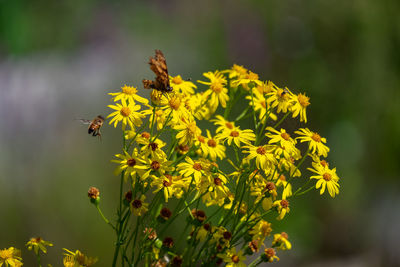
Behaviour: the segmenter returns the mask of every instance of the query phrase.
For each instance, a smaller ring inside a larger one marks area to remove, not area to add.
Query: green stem
[[[37,262],[39,267],[42,267],[41,262],[40,252],[38,251],[37,255],[36,253],[37,258]]]
[[[286,119],[291,112],[287,112],[281,119],[278,123],[277,123],[272,127],[275,129]]]
[[[116,230],[116,227],[105,217],[100,208],[99,205],[96,205],[96,207],[103,220],[115,230]]]

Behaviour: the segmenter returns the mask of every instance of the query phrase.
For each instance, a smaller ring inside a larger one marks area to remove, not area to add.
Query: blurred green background
[[[296,92],[305,92],[312,99],[308,111],[309,127],[327,138],[331,151],[328,159],[331,165],[337,167],[341,186],[340,193],[334,200],[315,191],[293,202],[290,214],[276,230],[286,230],[293,245],[293,250],[279,254],[281,261],[275,266],[400,266],[400,192],[399,188],[400,148],[400,2],[396,0],[313,1],[209,1],[100,1],[0,0],[0,249],[12,246],[22,249],[25,266],[34,266],[34,255],[23,248],[30,237],[39,236],[54,243],[44,261],[61,266],[61,248],[76,249],[100,258],[99,266],[109,266],[114,238],[109,228],[102,222],[95,209],[89,204],[86,193],[90,185],[101,189],[103,210],[110,218],[118,203],[112,202],[118,197],[118,179],[112,175],[113,165],[110,160],[120,147],[119,132],[107,126],[103,128],[103,143],[87,135],[85,127],[76,122],[75,118],[92,118],[99,114],[108,114],[109,92],[117,92],[124,82],[141,87],[141,79],[153,77],[147,65],[148,57],[160,48],[166,56],[170,74],[198,80],[205,71],[232,67],[233,63],[243,65],[260,75],[261,80],[271,80]]]

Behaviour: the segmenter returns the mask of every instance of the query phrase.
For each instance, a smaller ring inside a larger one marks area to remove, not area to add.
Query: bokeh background
[[[233,63],[243,65],[259,74],[262,80],[271,80],[296,92],[304,92],[311,97],[308,128],[316,130],[326,137],[331,150],[329,164],[337,167],[341,182],[341,192],[334,200],[315,191],[293,202],[291,214],[276,230],[287,231],[294,246],[291,251],[280,253],[281,261],[275,266],[400,266],[400,192],[399,188],[400,150],[400,2],[396,0],[341,0],[235,1],[231,0],[217,1],[102,1],[0,0],[0,249],[12,246],[22,249],[25,266],[34,266],[34,255],[23,248],[29,237],[38,236],[55,243],[43,261],[61,266],[61,248],[79,249],[90,255],[101,257],[98,266],[109,266],[114,239],[112,233],[89,203],[86,194],[88,187],[93,185],[101,189],[103,210],[111,218],[117,204],[113,202],[118,196],[118,179],[112,175],[113,165],[110,160],[120,147],[119,132],[110,127],[103,127],[103,142],[87,135],[85,126],[78,123],[75,118],[92,118],[99,114],[108,114],[109,92],[116,92],[125,83],[140,86],[143,78],[153,78],[146,62],[155,49],[161,49],[167,57],[170,74],[198,80],[203,72],[231,67]]]

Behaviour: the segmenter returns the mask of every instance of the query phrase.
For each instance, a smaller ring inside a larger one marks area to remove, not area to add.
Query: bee
[[[99,115],[98,116],[93,119],[94,120],[79,119],[82,123],[87,124],[89,124],[88,129],[88,134],[92,134],[92,136],[98,136],[100,139],[101,141],[101,134],[100,129],[102,126],[105,120],[103,116]]]
[[[149,89],[154,89],[163,93],[168,93],[172,92],[173,88],[170,85],[168,71],[167,67],[166,60],[163,54],[160,50],[155,50],[155,57],[150,57],[150,58],[149,62],[150,68],[156,75],[155,81],[154,81],[143,79],[142,83],[143,81],[144,88]]]

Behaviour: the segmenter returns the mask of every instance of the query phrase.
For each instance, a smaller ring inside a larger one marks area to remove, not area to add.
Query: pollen
[[[142,201],[140,199],[136,199],[132,202],[131,206],[132,204],[132,207],[138,209],[142,207]]]
[[[173,97],[169,100],[169,104],[172,109],[177,110],[179,109],[181,102],[181,100],[177,97]]]
[[[284,199],[285,200],[281,200],[280,205],[281,203],[282,208],[288,208],[289,206],[289,201],[288,201]]]
[[[216,141],[212,139],[210,139],[210,141],[209,139],[207,143],[208,145],[208,146],[212,147],[216,147],[217,145]]]
[[[136,164],[136,160],[132,158],[131,158],[127,160],[127,165],[131,167],[135,166]]]
[[[120,114],[125,117],[128,117],[131,113],[131,109],[130,111],[129,107],[122,107],[120,111]]]
[[[323,179],[328,182],[329,181],[332,179],[332,175],[328,173],[324,173],[323,175]]]
[[[126,94],[132,95],[137,93],[137,91],[135,87],[124,85],[124,87],[122,87],[122,92]]]
[[[193,169],[197,170],[198,171],[202,170],[202,168],[201,164],[197,163],[194,163],[193,165]]]
[[[172,83],[176,84],[180,84],[184,81],[182,79],[179,75],[177,76],[172,79]]]
[[[265,155],[266,153],[266,149],[265,148],[261,146],[262,147],[258,147],[256,151],[257,153],[261,155]]]
[[[230,136],[234,137],[238,137],[239,136],[239,132],[237,131],[232,131],[230,134]]]
[[[285,133],[281,133],[281,137],[285,140],[288,141],[290,139],[290,135],[288,133],[284,132]]]
[[[153,161],[150,166],[152,170],[158,170],[161,166],[159,162],[157,161]]]
[[[310,105],[309,99],[310,98],[300,93],[297,97],[299,102],[301,106],[306,107],[309,105]]]
[[[313,135],[311,137],[314,141],[319,142],[321,142],[321,136],[317,133],[313,133]]]

